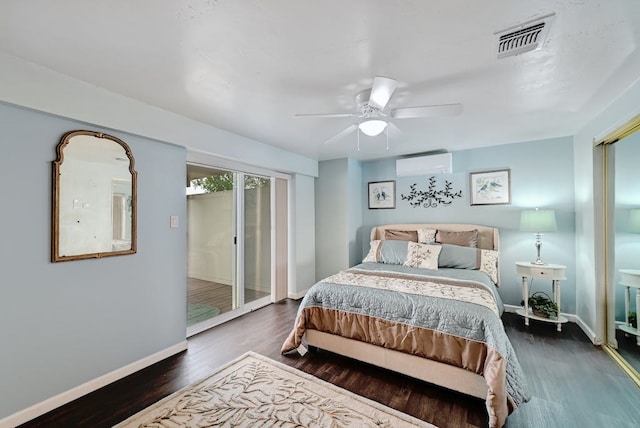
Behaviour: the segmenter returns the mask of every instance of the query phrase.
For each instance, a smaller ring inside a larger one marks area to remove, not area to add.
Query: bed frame
[[[485,400],[488,389],[483,376],[461,368],[401,352],[308,328],[304,334],[308,345],[342,355],[437,385]],[[478,248],[494,250],[499,250],[499,234],[497,228],[470,224],[392,224],[374,227],[371,232],[371,240],[384,240],[386,229],[409,231],[420,229],[435,229],[449,231],[467,231],[477,229],[479,233],[478,240]]]

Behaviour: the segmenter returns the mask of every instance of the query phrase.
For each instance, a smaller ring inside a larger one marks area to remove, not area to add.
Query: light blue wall
[[[316,230],[316,280],[326,277],[342,269],[349,267],[349,242],[351,238],[348,233],[349,229],[348,218],[348,159],[335,160],[320,162],[318,166],[319,178],[315,184]]]
[[[293,179],[293,184],[294,196],[290,199],[295,199],[293,216],[295,221],[293,241],[295,242],[292,257],[294,258],[295,272],[295,279],[289,283],[289,295],[294,298],[298,298],[302,296],[304,292],[314,284],[316,275],[315,239],[315,202],[314,198],[315,190],[315,178],[304,175],[296,174]]]
[[[359,161],[349,158],[319,162],[319,176],[315,185],[316,229],[316,280],[321,279],[361,262],[362,239],[359,232],[362,224],[363,207],[361,203],[363,193],[362,180],[362,166]]]
[[[534,235],[519,231],[520,212],[525,209],[537,207],[556,210],[558,232],[543,235],[542,254],[544,261],[567,266],[567,280],[561,283],[563,312],[575,313],[575,244],[574,221],[573,140],[568,137],[453,152],[453,174],[436,175],[437,189],[441,189],[445,180],[451,181],[454,192],[462,189],[462,198],[454,199],[450,205],[433,208],[413,208],[400,196],[408,193],[410,184],[417,183],[419,190],[425,190],[429,176],[396,178],[395,171],[395,158],[363,163],[363,189],[369,181],[396,180],[396,209],[364,210],[363,224],[359,231],[363,242],[362,257],[366,255],[371,227],[382,224],[397,223],[469,223],[493,226],[500,228],[501,258],[501,294],[506,303],[516,305],[521,301],[521,282],[515,273],[515,261],[531,261],[535,259]],[[505,169],[511,169],[511,193],[512,201],[510,205],[471,206],[469,196],[469,172]],[[551,285],[537,280],[532,288],[550,293]],[[367,208],[367,196],[365,192],[362,199],[363,206]]]
[[[126,365],[177,344],[185,340],[186,272],[185,268],[186,236],[183,226],[186,216],[184,181],[186,156],[183,148],[83,123],[0,103],[0,135],[3,151],[0,161],[0,192],[2,199],[0,218],[3,230],[0,248],[1,273],[0,290],[0,419]],[[65,132],[77,129],[88,129],[106,132],[124,140],[132,149],[138,174],[138,252],[134,255],[57,263],[50,263],[52,168],[57,143]],[[179,215],[181,222],[180,229],[169,229],[170,215]]]
[[[363,212],[364,207],[360,202],[365,192],[362,183],[362,163],[349,157],[347,166],[348,170],[347,175],[347,195],[346,195],[348,207],[347,211],[348,219],[349,253],[349,266],[353,266],[361,262],[362,238],[358,231],[362,224]]]

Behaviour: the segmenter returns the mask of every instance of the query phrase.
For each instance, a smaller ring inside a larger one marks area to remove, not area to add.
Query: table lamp
[[[529,232],[536,234],[536,240],[535,244],[537,251],[537,259],[531,264],[539,265],[547,264],[542,261],[540,254],[541,246],[541,235],[545,232],[552,232],[557,230],[555,215],[554,210],[541,210],[537,208],[534,210],[526,210],[521,213],[520,231]]]

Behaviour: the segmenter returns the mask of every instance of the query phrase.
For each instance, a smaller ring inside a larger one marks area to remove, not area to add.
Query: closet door
[[[640,193],[638,189],[640,185],[640,171],[637,166],[637,161],[640,157],[640,125],[640,115],[628,124],[606,137],[602,143],[604,148],[603,167],[605,180],[604,185],[605,205],[604,209],[606,277],[606,312],[607,350],[640,387],[640,330],[637,323],[638,305],[640,301]]]

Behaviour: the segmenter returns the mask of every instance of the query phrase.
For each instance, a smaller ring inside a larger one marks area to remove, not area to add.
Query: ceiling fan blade
[[[339,117],[337,118],[344,117],[351,117],[355,116],[355,113],[328,113],[324,114],[322,113],[316,114],[310,113],[312,114],[295,114],[294,117],[321,117],[332,118]]]
[[[339,133],[327,140],[326,140],[324,144],[332,144],[336,142],[340,139],[351,133],[358,128],[356,124],[353,124],[348,127]]]
[[[462,104],[445,104],[443,105],[422,106],[403,108],[398,108],[391,111],[391,117],[401,119],[408,118],[423,118],[460,115],[463,110]]]
[[[375,77],[373,83],[368,104],[373,107],[380,109],[384,109],[391,97],[397,85],[397,80],[385,77]]]

